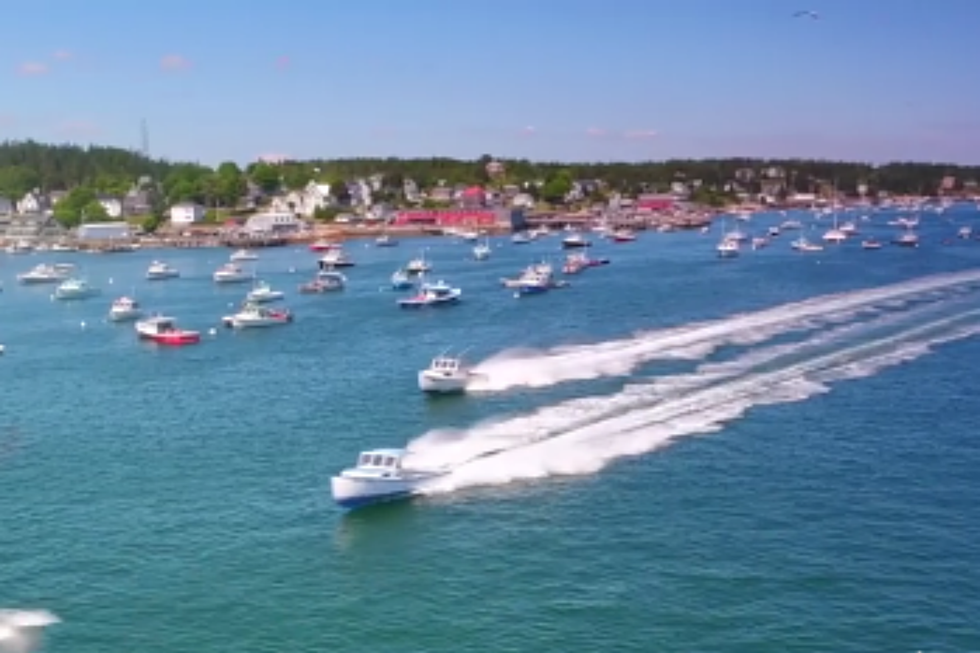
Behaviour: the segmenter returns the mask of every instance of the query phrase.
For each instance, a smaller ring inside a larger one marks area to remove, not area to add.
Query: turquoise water
[[[353,243],[349,288],[341,294],[303,297],[290,292],[315,269],[315,256],[301,249],[263,250],[256,270],[288,296],[297,322],[281,329],[234,334],[217,326],[244,287],[216,287],[209,278],[228,250],[150,251],[118,255],[0,255],[0,340],[7,348],[0,370],[0,606],[47,608],[65,621],[51,630],[47,650],[68,652],[462,651],[980,651],[980,440],[980,381],[974,370],[980,355],[980,243],[947,239],[978,215],[961,209],[923,219],[921,248],[863,252],[856,241],[810,256],[791,252],[789,231],[767,248],[728,262],[714,259],[715,235],[648,233],[632,244],[596,243],[613,264],[573,278],[571,288],[518,301],[498,283],[538,257],[561,255],[555,238],[520,247],[500,238],[489,262],[468,261],[468,246],[446,239],[407,241],[389,250]],[[419,459],[456,464],[450,479],[419,500],[344,514],[329,501],[329,476],[351,463],[361,448],[409,443]],[[113,297],[134,292],[147,307],[174,315],[187,327],[218,330],[199,346],[164,350],[135,340],[131,325],[106,324],[103,318]],[[425,247],[439,276],[464,288],[464,303],[444,311],[400,312],[386,283],[392,271]],[[446,346],[463,347],[489,371],[492,387],[474,396],[429,401],[418,393],[414,373]],[[48,288],[17,286],[14,276],[41,261],[74,260],[105,294],[83,302],[51,302]],[[182,269],[182,279],[147,283],[141,275],[157,256]],[[886,239],[894,230],[877,214],[867,229]],[[502,443],[511,449],[470,463],[472,456]]]

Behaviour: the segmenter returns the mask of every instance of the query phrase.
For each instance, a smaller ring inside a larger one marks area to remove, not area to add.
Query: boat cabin
[[[148,332],[156,334],[164,334],[177,331],[176,324],[174,318],[166,317],[154,317],[144,322],[143,326]]]
[[[380,449],[361,452],[359,456],[357,466],[359,470],[383,472],[388,471],[395,471],[400,469],[401,461],[405,451],[398,449]]]
[[[440,356],[433,359],[429,368],[431,371],[443,374],[449,376],[458,372],[463,366],[462,359],[444,356]]]

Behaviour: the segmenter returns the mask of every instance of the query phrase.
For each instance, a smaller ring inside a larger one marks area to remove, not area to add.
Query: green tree
[[[83,210],[93,203],[97,204],[95,190],[85,186],[80,186],[71,191],[55,205],[53,212],[54,218],[67,228],[74,227],[81,223]]]
[[[271,164],[266,162],[260,162],[251,166],[248,174],[251,181],[257,185],[266,193],[272,193],[278,191],[281,185],[281,175],[280,166]]]
[[[106,210],[101,203],[96,200],[94,200],[83,206],[81,213],[81,217],[87,222],[102,222],[108,220],[109,216]]]
[[[572,189],[572,181],[570,173],[566,170],[561,170],[549,179],[540,190],[540,194],[541,198],[550,203],[559,203],[563,202],[566,196]]]
[[[14,201],[21,199],[25,194],[40,186],[42,181],[41,176],[38,171],[26,165],[12,165],[0,167],[0,195]]]

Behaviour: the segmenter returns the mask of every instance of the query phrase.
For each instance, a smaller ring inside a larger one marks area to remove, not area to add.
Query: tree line
[[[99,146],[51,145],[30,141],[0,143],[0,196],[16,200],[35,188],[45,191],[69,191],[68,201],[58,218],[67,223],[77,221],[84,209],[94,210],[98,194],[123,196],[142,176],[153,181],[143,190],[152,195],[155,211],[180,201],[193,201],[209,207],[235,207],[251,185],[266,194],[301,189],[311,181],[328,184],[338,204],[343,205],[349,197],[347,181],[379,174],[382,184],[373,199],[399,204],[404,202],[405,181],[411,179],[421,192],[437,185],[515,186],[547,201],[559,203],[577,180],[597,181],[604,193],[666,192],[677,182],[698,182],[699,196],[715,197],[732,191],[734,181],[743,192],[758,193],[773,185],[766,181],[769,172],[778,173],[783,192],[818,192],[830,186],[847,195],[855,195],[863,188],[869,195],[882,190],[894,194],[936,194],[947,177],[955,178],[951,191],[971,189],[980,178],[980,166],[905,162],[876,165],[852,162],[797,159],[740,159],[674,160],[631,163],[589,163],[537,162],[524,159],[498,159],[504,171],[488,172],[489,154],[472,161],[440,157],[408,159],[390,158],[359,158],[249,163],[244,169],[234,162],[224,162],[214,168],[197,163],[153,159],[125,149]]]

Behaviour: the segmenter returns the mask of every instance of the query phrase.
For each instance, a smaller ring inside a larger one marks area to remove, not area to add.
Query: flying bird
[[[817,12],[810,10],[798,10],[793,15],[794,18],[809,18],[815,20],[819,19],[819,15]]]
[[[0,609],[0,652],[7,653],[31,653],[40,647],[42,632],[45,627],[61,622],[59,618],[49,612],[42,610],[8,610]]]

